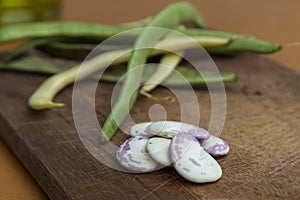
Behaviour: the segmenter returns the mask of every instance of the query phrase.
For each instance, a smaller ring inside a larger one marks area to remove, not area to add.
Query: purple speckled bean
[[[198,127],[195,126],[195,128],[184,132],[185,133],[193,135],[196,139],[201,140],[203,140],[209,138],[210,136],[209,132],[202,128]]]
[[[179,133],[172,139],[169,151],[172,162],[173,160],[173,165],[177,172],[182,176],[188,180],[193,182],[202,183],[209,182],[213,182],[217,180],[222,177],[222,172],[221,168],[215,159],[209,155],[201,146],[199,142],[193,135],[184,133]]]
[[[119,163],[125,168],[133,172],[147,172],[155,170],[159,165],[156,161],[152,159],[148,153],[146,148],[148,140],[148,137],[142,136],[136,136],[130,138],[123,143],[120,147],[118,151],[116,156]]]
[[[132,142],[133,138],[134,137],[131,137],[122,144],[117,152],[117,158],[121,160],[120,161],[127,163],[128,163],[128,160],[126,156],[126,153],[130,151],[130,146],[129,144],[131,140]]]
[[[222,139],[218,137],[211,135],[209,138],[202,141],[202,145],[206,152],[207,152],[213,156],[223,156],[228,154],[230,149],[228,144]]]

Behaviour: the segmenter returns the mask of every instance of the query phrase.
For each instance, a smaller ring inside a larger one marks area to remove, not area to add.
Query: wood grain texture
[[[296,0],[285,1],[285,0],[270,1],[250,0],[252,1],[229,0],[225,1],[213,0],[208,1],[202,0],[188,0],[199,9],[207,21],[208,25],[219,30],[243,34],[250,34],[260,38],[284,44],[292,42],[299,41],[300,28],[299,23],[300,12],[298,12],[300,1]],[[153,15],[166,5],[175,1],[171,0],[159,1],[160,0],[145,1],[136,0],[118,1],[108,1],[88,0],[82,1],[62,0],[62,20],[73,20],[97,22],[112,24],[123,23],[127,21],[136,20],[148,16]],[[34,195],[38,199],[44,199],[43,195],[37,191],[38,187],[25,173],[23,167],[14,160],[8,150],[0,151],[0,198],[5,200],[11,198],[32,200]],[[300,47],[292,47],[268,56],[277,61],[282,63],[287,67],[300,71],[299,53]],[[7,46],[0,45],[0,50],[7,50]],[[0,149],[6,149],[6,145],[0,144]]]
[[[229,71],[236,72],[246,87],[243,91],[235,85],[226,86],[227,96],[227,117],[222,136],[230,145],[231,151],[229,155],[218,160],[223,169],[223,176],[220,181],[210,184],[196,184],[188,182],[179,176],[173,168],[165,168],[155,172],[144,174],[129,174],[110,169],[95,159],[89,154],[80,141],[74,127],[71,105],[72,87],[68,88],[58,95],[56,100],[66,102],[66,107],[39,112],[32,111],[27,107],[26,102],[30,93],[46,78],[42,76],[8,72],[0,73],[0,118],[1,136],[30,172],[51,199],[168,199],[195,199],[199,198],[218,199],[284,199],[300,198],[299,190],[300,186],[300,152],[299,148],[300,114],[299,94],[300,86],[300,75],[260,56],[248,54],[244,54],[234,57],[220,57],[215,59],[221,71]],[[110,110],[110,95],[113,88],[113,84],[103,84],[96,94],[96,107],[99,123],[103,123]],[[137,122],[149,120],[148,110],[152,105],[158,103],[141,96],[131,114]],[[197,90],[197,95],[201,104],[201,125],[207,127],[210,117],[210,100],[208,92],[204,90]],[[179,120],[177,104],[166,102],[160,102],[165,108],[168,113],[168,120]],[[118,145],[127,137],[120,130],[112,141]],[[158,95],[172,95],[168,90],[161,88],[153,93]],[[80,87],[84,90],[88,90],[90,82],[85,80]],[[88,101],[85,97],[81,101]]]

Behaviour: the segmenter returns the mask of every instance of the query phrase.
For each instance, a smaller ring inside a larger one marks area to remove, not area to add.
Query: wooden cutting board
[[[217,159],[223,170],[222,179],[215,183],[207,184],[195,184],[187,181],[179,176],[173,168],[165,168],[154,172],[143,174],[130,174],[111,169],[102,164],[91,156],[80,141],[75,129],[72,114],[72,87],[67,87],[55,100],[66,103],[65,107],[38,112],[30,110],[27,106],[26,102],[29,96],[34,90],[47,77],[39,75],[35,75],[12,72],[0,72],[0,79],[0,134],[3,139],[15,153],[50,198],[55,200],[64,199],[194,199],[202,198],[207,199],[300,199],[300,193],[300,102],[300,75],[272,61],[257,55],[242,54],[234,57],[221,57],[214,59],[221,71],[229,71],[237,73],[246,87],[243,91],[235,84],[226,85],[227,105],[226,123],[221,136],[227,141],[232,149],[228,156]],[[109,99],[113,84],[106,83],[96,95],[96,107],[98,119],[102,125],[109,112],[110,104]],[[158,103],[140,96],[131,113],[136,122],[149,121],[149,115],[144,113],[152,105]],[[201,103],[201,125],[206,126],[210,118],[210,99],[207,90],[197,90],[197,96]],[[160,102],[168,112],[168,120],[179,120],[177,105],[172,102]],[[127,137],[119,130],[113,140],[118,146]],[[160,95],[171,95],[165,88],[160,88],[153,94]],[[82,84],[83,89],[88,89],[89,84],[86,80],[86,84]]]

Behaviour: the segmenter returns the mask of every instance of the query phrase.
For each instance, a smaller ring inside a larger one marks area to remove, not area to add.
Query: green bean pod
[[[100,41],[112,36],[118,33],[129,30],[134,27],[128,26],[114,26],[98,24],[94,24],[73,22],[36,22],[32,23],[24,23],[9,25],[0,28],[0,43],[4,43],[27,39],[35,38],[52,37],[80,38],[85,38],[87,37],[91,39]]]
[[[6,63],[0,63],[0,71],[15,71],[47,75],[53,75],[59,73],[63,71],[67,68],[74,66],[74,62],[59,62],[51,60],[47,60],[39,57],[27,57]],[[178,66],[175,70],[181,74],[182,74],[189,84],[196,87],[204,85],[208,83],[217,83],[222,82],[226,83],[235,82],[237,78],[234,73],[221,73],[221,78],[211,74],[206,75],[206,83],[198,71],[191,69],[185,67],[187,66]],[[120,79],[126,72],[127,64],[117,64],[119,65],[112,66],[101,75],[100,81],[115,83],[121,80]],[[186,82],[179,79],[172,74],[163,81],[164,85],[169,86],[176,86],[180,87],[185,86]],[[145,67],[142,80],[144,82],[155,72],[156,68],[152,67]],[[92,75],[91,78],[98,80],[100,77]],[[208,72],[201,72],[206,74]]]
[[[240,52],[249,52],[267,54],[276,52],[280,50],[281,49],[281,45],[257,39],[250,37],[223,32],[210,30],[188,29],[187,29],[180,31],[183,33],[191,37],[198,36],[209,36],[223,38],[231,38],[235,40],[228,45],[223,47],[207,47],[206,50],[210,53],[220,53],[224,54]]]
[[[132,90],[132,88],[139,88],[142,80],[143,67],[135,69],[135,73],[128,73],[127,77],[122,86],[119,97],[117,101],[113,107],[111,112],[105,122],[102,129],[103,137],[108,140],[112,138],[118,128],[120,123],[125,119],[132,107],[138,95],[138,91],[133,91],[133,93],[127,92]],[[201,16],[195,8],[189,4],[184,2],[180,2],[169,5],[150,20],[146,27],[153,27],[174,28],[184,22],[193,22],[197,25],[202,25],[203,21]],[[130,59],[128,63],[127,71],[133,70],[138,66],[140,66],[146,63],[148,56],[152,49],[145,49],[144,46],[148,47],[155,46],[156,43],[165,36],[165,32],[161,33],[156,30],[151,30],[147,29],[142,31],[140,35],[137,39],[134,46],[135,50],[134,50]]]
[[[82,40],[94,42],[97,44],[101,41],[107,38],[124,31],[131,30],[134,26],[112,26],[106,25],[71,22],[38,22],[36,23],[31,23],[17,24],[1,27],[0,32],[0,43],[15,41],[20,39],[43,38],[59,37],[70,38],[74,40],[74,43],[82,42]],[[235,38],[235,41],[228,46],[224,47],[210,48],[206,49],[211,53],[228,53],[243,52],[268,53],[273,53],[281,49],[281,45],[249,37],[223,32],[201,29],[174,29],[179,32],[187,35],[191,37],[196,36],[205,36],[225,38]],[[131,36],[136,38],[138,31]],[[50,40],[48,45],[51,45]]]
[[[84,59],[98,44],[98,42],[92,43],[96,41],[82,41],[86,43],[79,43],[78,40],[83,40],[79,38],[73,38],[71,43],[70,38],[49,38],[39,38],[28,42],[13,51],[5,60],[11,60],[17,57],[31,48],[36,47],[52,55],[52,56],[71,59],[80,60]],[[209,53],[224,54],[229,54],[243,52],[250,52],[255,53],[268,54],[276,52],[281,49],[281,45],[249,37],[236,35],[230,33],[215,31],[200,29],[187,29],[179,31],[192,37],[197,36],[209,36],[223,38],[234,38],[234,41],[228,45],[223,47],[204,47]],[[113,50],[116,46],[108,47],[104,50]]]
[[[188,29],[184,30],[179,30],[183,33],[191,37],[199,36],[210,37],[208,36],[223,38],[235,38],[229,45],[222,47],[204,47],[208,52],[214,54],[230,54],[234,53],[247,52],[265,54],[270,54],[278,51],[281,49],[281,45],[249,37],[236,35],[234,34],[222,32],[199,29]],[[50,43],[41,48],[52,55],[72,59],[84,59],[88,54],[97,44],[91,45],[93,44],[88,44],[88,46],[84,46],[81,44],[74,44],[70,43],[66,44],[59,41],[51,45]]]

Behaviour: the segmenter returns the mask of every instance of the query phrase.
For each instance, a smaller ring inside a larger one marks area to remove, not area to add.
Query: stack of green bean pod
[[[122,26],[107,26],[95,24],[85,24],[72,22],[39,22],[35,23],[18,24],[7,26],[0,29],[0,43],[12,42],[18,40],[31,39],[31,40],[18,48],[11,54],[13,54],[12,58],[16,57],[31,48],[36,47],[40,47],[46,51],[60,57],[65,57],[73,59],[84,59],[90,51],[103,40],[120,33],[132,29],[132,27]],[[265,54],[273,53],[281,49],[280,45],[246,36],[212,30],[202,29],[175,29],[175,30],[186,35],[191,37],[198,36],[203,36],[223,38],[229,38],[233,39],[230,45],[222,47],[206,48],[209,53],[226,53],[251,52]],[[18,30],[26,30],[26,32],[21,32]],[[137,37],[133,33],[132,38]],[[79,58],[78,55],[82,55]]]
[[[147,28],[152,27],[165,28],[173,30],[190,37],[203,46],[209,53],[220,54],[230,54],[242,52],[249,52],[265,54],[273,53],[281,49],[280,45],[250,37],[207,29],[203,19],[199,12],[191,4],[184,2],[177,2],[169,5],[153,17],[134,23],[112,26],[108,25],[70,22],[40,22],[9,25],[0,28],[0,44],[9,42],[26,41],[9,54],[0,65],[0,70],[11,70],[52,75],[33,93],[28,102],[30,107],[37,110],[63,106],[63,103],[56,103],[52,101],[56,94],[67,85],[74,82],[80,66],[77,60],[81,60],[102,41],[122,32],[131,30],[127,40],[133,45],[134,49],[129,49],[122,44],[102,47],[103,52],[98,56],[87,61],[87,68],[81,71],[81,79],[92,76],[95,71],[103,69],[107,62],[112,61],[112,69],[105,72],[99,81],[117,82],[123,74],[146,63],[149,57],[165,54],[162,48],[168,48],[181,54],[185,49],[195,47],[189,40],[168,38],[168,35],[163,33],[155,34]],[[129,95],[127,91],[141,86],[142,82],[146,82],[148,78],[155,79],[156,74],[162,74],[152,69],[141,67],[133,74],[129,73],[123,83],[118,101],[115,104],[102,129],[104,138],[109,140],[113,137],[121,122],[125,119],[137,98],[138,90]],[[172,71],[176,70],[184,76],[191,85],[204,85],[208,82],[234,82],[238,79],[234,73],[221,73],[220,78],[212,75],[206,80],[195,70],[186,68],[182,66],[177,67],[181,60],[178,55],[166,55],[161,59],[161,63],[173,66],[170,70],[161,70],[166,72],[156,79],[168,85],[184,85],[172,76]],[[55,61],[38,57],[22,57],[24,53],[33,48],[37,49],[57,58],[60,57],[74,60],[60,69]],[[186,28],[178,27],[185,23],[192,23],[197,28]],[[125,52],[124,56],[115,61],[112,60],[113,56]],[[142,48],[147,46],[155,47],[154,49]],[[142,27],[147,29],[141,31],[137,29]],[[143,87],[143,91],[151,91]],[[151,85],[151,90],[157,86]]]

